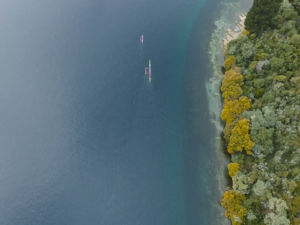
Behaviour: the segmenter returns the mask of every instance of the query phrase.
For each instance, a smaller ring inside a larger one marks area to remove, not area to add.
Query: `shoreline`
[[[224,214],[224,209],[220,203],[222,197],[225,191],[229,188],[231,180],[229,178],[227,170],[227,166],[230,161],[230,156],[227,155],[224,146],[224,141],[222,137],[223,129],[224,127],[223,122],[220,117],[222,108],[223,106],[220,88],[223,76],[221,69],[224,62],[224,55],[228,43],[239,36],[243,32],[246,15],[252,4],[252,0],[249,6],[242,6],[246,4],[246,0],[238,0],[236,1],[225,1],[220,3],[222,4],[219,16],[215,19],[215,29],[212,34],[210,43],[209,52],[212,70],[212,76],[206,84],[206,88],[209,101],[210,112],[213,125],[215,128],[215,140],[214,147],[216,154],[216,160],[218,163],[216,170],[216,177],[218,193],[216,193],[218,196],[219,202],[216,203],[216,211],[220,220],[218,224],[223,225],[227,225],[231,224],[229,220],[227,220]]]
[[[240,12],[238,20],[233,28],[229,28],[227,29],[225,37],[222,39],[223,45],[223,49],[224,55],[227,49],[227,45],[233,40],[237,39],[240,34],[245,30],[245,24],[246,14]]]

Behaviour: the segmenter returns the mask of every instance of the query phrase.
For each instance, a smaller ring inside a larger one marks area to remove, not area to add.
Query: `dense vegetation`
[[[227,150],[231,157],[231,162],[228,166],[228,171],[232,181],[232,187],[225,192],[221,203],[225,209],[225,214],[231,221],[233,225],[247,224],[252,225],[300,225],[300,33],[300,17],[295,8],[300,0],[287,1],[267,0],[256,0],[252,9],[247,16],[247,22],[250,33],[244,32],[236,39],[230,42],[227,48],[224,66],[225,71],[221,89],[224,100],[224,106],[221,117],[225,121],[224,136],[227,146]],[[277,10],[257,10],[269,2],[271,7],[277,8],[278,1],[280,5]],[[268,21],[269,15],[261,15],[269,11],[276,23]]]
[[[300,12],[300,0],[289,0],[289,2],[293,4],[294,8],[296,9],[299,14]]]
[[[253,6],[252,7],[248,13],[247,16],[245,23],[246,29],[251,32],[255,33],[259,33],[269,28],[274,28],[277,24],[275,19],[274,18],[278,12],[282,0],[254,0]]]

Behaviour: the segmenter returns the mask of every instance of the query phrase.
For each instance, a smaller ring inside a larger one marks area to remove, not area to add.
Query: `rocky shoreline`
[[[235,27],[231,29],[232,28],[227,29],[226,34],[222,41],[223,43],[223,52],[225,53],[227,49],[227,46],[229,42],[235,39],[244,31],[245,27],[245,23],[246,15],[244,14],[240,14],[239,16],[239,20],[236,22]]]

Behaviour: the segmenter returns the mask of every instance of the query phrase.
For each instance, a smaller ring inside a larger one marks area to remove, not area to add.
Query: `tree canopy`
[[[264,31],[268,28],[273,28],[276,26],[276,22],[274,18],[277,14],[281,4],[282,0],[254,0],[253,6],[252,7],[248,13],[247,16],[245,23],[246,29],[252,33],[256,33],[258,34]]]

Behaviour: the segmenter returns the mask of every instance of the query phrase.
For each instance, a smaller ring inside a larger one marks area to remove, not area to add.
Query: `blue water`
[[[170,225],[205,225],[216,224],[215,207],[218,202],[215,191],[217,184],[214,172],[215,162],[213,149],[214,135],[213,126],[210,121],[205,85],[210,73],[207,49],[215,15],[214,9],[220,0],[102,0],[98,1],[92,0],[3,0],[0,9],[0,177],[0,225]],[[152,84],[148,82],[143,70],[150,57],[152,61]],[[143,46],[138,42],[141,32],[146,38]]]

